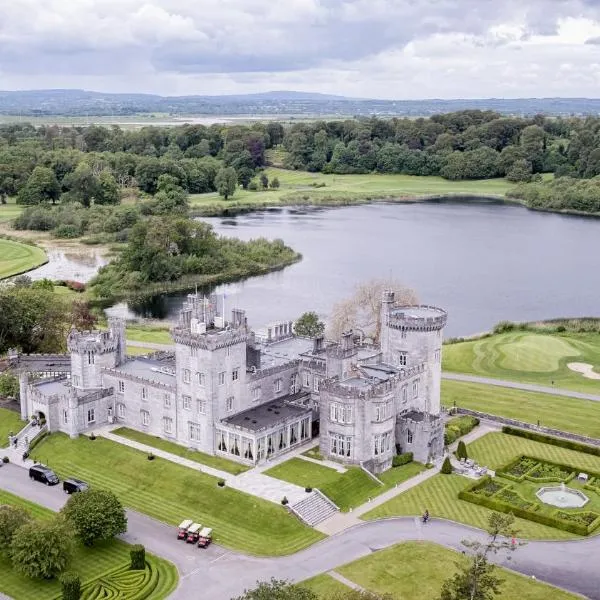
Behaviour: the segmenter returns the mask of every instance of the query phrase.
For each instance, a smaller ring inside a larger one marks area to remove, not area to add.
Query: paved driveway
[[[255,584],[259,580],[267,580],[272,577],[299,581],[330,570],[341,565],[402,541],[413,540],[428,540],[460,551],[460,540],[466,537],[473,539],[483,536],[480,531],[455,523],[433,520],[424,526],[417,518],[400,518],[368,522],[349,529],[294,555],[280,558],[257,558],[238,554],[213,545],[206,550],[182,543],[175,538],[175,529],[134,511],[128,511],[128,533],[122,537],[128,542],[144,544],[148,550],[173,562],[178,567],[181,578],[180,585],[171,598],[181,600],[203,596],[216,600],[229,600]],[[600,570],[597,565],[600,554],[600,536],[579,541],[565,542],[532,542],[515,552],[511,560],[501,559],[501,563],[513,569],[596,600],[600,600]],[[67,498],[60,486],[50,487],[30,481],[25,470],[11,465],[7,465],[0,469],[0,488],[55,510],[59,510]]]

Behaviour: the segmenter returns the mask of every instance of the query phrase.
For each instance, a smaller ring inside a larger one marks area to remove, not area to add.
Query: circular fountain
[[[581,508],[589,501],[588,497],[581,491],[566,487],[564,483],[561,483],[560,486],[550,487],[542,487],[535,494],[541,502],[560,508]]]

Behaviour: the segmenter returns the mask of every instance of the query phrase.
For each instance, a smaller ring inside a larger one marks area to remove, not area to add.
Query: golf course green
[[[26,272],[48,261],[45,253],[41,248],[5,239],[0,239],[0,279]]]

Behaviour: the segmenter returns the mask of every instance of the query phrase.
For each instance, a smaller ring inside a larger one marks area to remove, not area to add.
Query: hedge
[[[144,570],[146,565],[145,558],[145,547],[140,544],[136,544],[132,546],[130,551],[131,565],[131,570]]]
[[[515,482],[519,483],[525,480],[535,483],[550,483],[563,481],[557,478],[547,477],[534,478],[528,474],[536,467],[533,467],[521,476],[518,477],[507,472],[511,468],[523,458],[529,458],[539,463],[552,465],[569,472],[569,475],[563,480],[567,483],[576,477],[577,473],[582,471],[592,478],[600,478],[600,474],[586,469],[580,469],[577,467],[544,459],[540,459],[532,456],[521,455],[513,459],[495,471],[497,475]]]
[[[60,580],[62,588],[62,600],[79,600],[81,597],[81,582],[78,574],[71,572],[66,572],[61,575]]]
[[[506,434],[515,436],[568,449],[596,456],[600,456],[600,447],[593,446],[571,440],[554,437],[549,435],[503,425],[502,432]]]
[[[29,453],[44,439],[51,433],[47,430],[39,434],[30,442],[29,447],[28,449]]]
[[[600,522],[600,518],[595,520],[589,527],[577,522],[564,520],[557,517],[544,514],[530,510],[520,508],[501,501],[497,499],[474,493],[474,490],[493,479],[487,475],[470,486],[459,492],[459,499],[488,508],[495,511],[505,513],[511,513],[515,516],[582,536],[587,536],[597,527]]]
[[[465,416],[456,417],[448,421],[445,426],[444,441],[445,445],[450,445],[459,438],[467,434],[475,428],[480,422],[478,418],[468,415],[463,415]]]
[[[401,466],[413,462],[413,452],[407,452],[402,454],[396,455],[393,458],[392,462],[392,466],[395,467]]]

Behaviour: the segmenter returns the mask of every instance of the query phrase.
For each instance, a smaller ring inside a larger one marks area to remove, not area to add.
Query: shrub
[[[593,446],[571,440],[554,437],[549,435],[508,426],[504,426],[501,431],[506,434],[520,437],[572,450],[597,456],[600,456],[600,447]]]
[[[65,286],[72,291],[81,292],[85,291],[86,287],[84,283],[72,280],[65,280],[64,283]]]
[[[94,433],[92,432],[89,437],[89,439],[93,441],[96,440],[96,437]]]
[[[479,423],[479,419],[470,415],[466,415],[451,419],[446,423],[445,428],[444,441],[446,445],[450,445],[459,438],[467,434],[475,428]]]
[[[401,466],[409,463],[413,461],[413,452],[407,452],[405,453],[399,454],[393,457],[392,463],[393,467]]]
[[[458,446],[456,451],[456,455],[459,460],[465,458],[463,459],[467,459],[468,457],[467,449],[465,444],[463,440],[459,441]]]
[[[444,474],[452,474],[453,470],[450,459],[449,457],[446,457],[441,468],[441,473]]]
[[[62,574],[60,579],[62,588],[62,600],[79,600],[81,596],[81,583],[79,575],[73,572],[66,572]]]
[[[305,492],[309,493],[313,491],[313,488],[311,487],[305,487]]]
[[[285,495],[281,501],[281,504],[285,506],[286,505],[290,502],[289,501]]]
[[[10,462],[10,460],[8,456],[4,456],[2,459],[2,461],[5,465],[6,464]]]
[[[29,452],[30,452],[43,440],[48,436],[51,434],[48,430],[44,431],[38,435],[30,442],[29,447]]]
[[[153,453],[149,453],[147,457],[147,459],[151,461],[155,459],[155,455],[154,457]]]
[[[20,507],[8,505],[2,505],[0,508],[0,551],[5,551],[10,548],[14,534],[21,527],[30,521],[30,517],[27,511]]]
[[[145,570],[145,548],[142,544],[137,544],[132,546],[130,553],[131,562],[130,569],[133,570]]]
[[[224,487],[225,485],[225,481],[223,480],[219,480],[217,484],[220,487]]]

